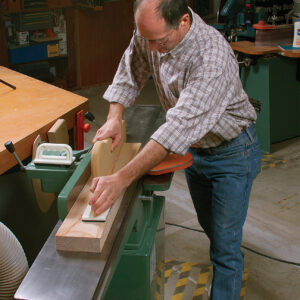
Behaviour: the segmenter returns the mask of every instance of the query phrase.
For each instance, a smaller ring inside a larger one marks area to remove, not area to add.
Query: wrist
[[[121,182],[121,184],[124,188],[128,188],[130,185],[134,180],[135,179],[133,175],[128,172],[129,171],[125,169],[124,167],[116,173],[114,174],[117,176],[118,180],[118,182]]]
[[[109,111],[107,116],[107,120],[111,120],[122,121],[123,116],[124,106],[118,103],[114,102],[112,103],[111,103],[109,107]]]

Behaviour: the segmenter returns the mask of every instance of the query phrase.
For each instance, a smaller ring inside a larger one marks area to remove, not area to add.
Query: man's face
[[[177,29],[168,26],[163,18],[159,17],[156,12],[151,5],[145,5],[138,9],[135,15],[135,20],[137,28],[138,33],[137,35],[146,40],[147,40],[148,46],[151,51],[157,51],[161,53],[165,53],[172,49],[181,41],[182,37],[182,31],[180,25]]]
[[[166,53],[177,45],[177,35],[178,33],[176,29],[172,28],[168,28],[160,31],[160,33],[156,35],[152,35],[152,31],[150,35],[149,35],[141,29],[140,30],[138,24],[137,26],[138,31],[137,35],[138,37],[143,39],[147,41],[149,50],[151,51],[155,51],[155,50],[161,53]],[[146,36],[151,36],[151,38],[147,38]],[[159,38],[154,38],[154,37],[158,37]]]

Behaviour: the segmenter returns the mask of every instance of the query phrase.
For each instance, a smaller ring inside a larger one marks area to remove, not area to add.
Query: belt
[[[233,143],[238,140],[241,136],[246,135],[247,138],[250,143],[252,143],[256,134],[254,122],[250,126],[242,130],[240,134],[236,137],[232,139],[229,141],[225,141],[219,145],[217,146],[206,148],[196,147],[192,145],[191,148],[196,150],[198,154],[213,154],[217,151],[223,148],[225,148]]]

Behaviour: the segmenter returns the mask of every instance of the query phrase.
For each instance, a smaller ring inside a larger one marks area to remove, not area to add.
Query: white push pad
[[[106,221],[108,215],[110,210],[110,208],[106,210],[106,211],[101,214],[97,216],[94,214],[93,210],[92,210],[90,205],[87,205],[87,206],[82,216],[82,221],[97,221],[102,222]]]
[[[36,152],[36,156],[34,160],[35,165],[36,164],[41,164],[62,165],[70,165],[74,162],[75,158],[75,157],[72,156],[72,149],[69,145],[65,144],[47,143],[43,143],[38,146]]]

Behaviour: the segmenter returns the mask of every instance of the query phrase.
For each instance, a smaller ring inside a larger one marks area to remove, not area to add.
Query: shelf
[[[15,64],[9,63],[9,66],[14,66],[26,64],[31,64],[40,62],[45,61],[55,61],[65,59],[69,56],[67,55],[60,55],[58,56],[49,58],[33,61],[26,62],[16,63]]]

